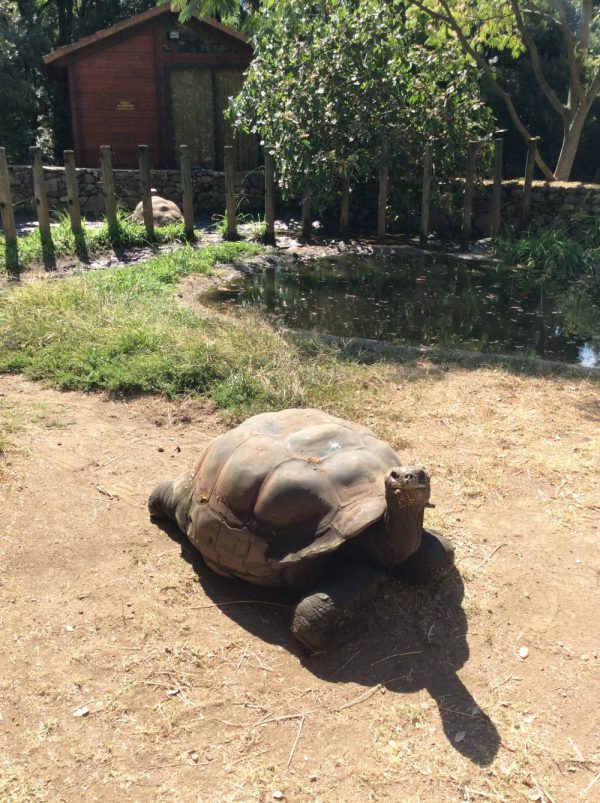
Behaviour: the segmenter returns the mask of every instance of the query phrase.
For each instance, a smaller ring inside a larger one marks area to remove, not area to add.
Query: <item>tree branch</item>
[[[581,30],[579,38],[579,44],[583,51],[589,48],[590,35],[593,11],[592,4],[592,0],[582,0],[581,6],[582,12],[582,17]]]
[[[593,103],[600,92],[600,68],[599,68],[585,96],[585,102],[590,108]]]
[[[440,4],[444,10],[445,14],[433,10],[420,0],[413,0],[416,7],[431,17],[449,26],[455,33],[465,53],[470,56],[488,77],[494,89],[502,99],[506,106],[513,123],[527,144],[531,140],[532,136],[521,120],[514,106],[512,99],[499,83],[489,62],[479,54],[469,42],[457,20],[453,16],[446,0],[440,0]],[[554,174],[545,162],[537,149],[536,154],[536,163],[547,179],[555,180]]]
[[[510,0],[510,4],[514,14],[518,30],[524,43],[529,51],[534,74],[538,84],[551,105],[560,116],[566,119],[569,111],[566,105],[562,103],[554,91],[550,86],[544,76],[536,44],[530,35],[525,24],[518,0]]]
[[[581,55],[578,56],[576,52],[576,44],[568,20],[566,8],[563,0],[553,0],[559,14],[560,26],[565,44],[568,60],[572,93],[577,97],[580,103],[584,101],[585,93],[581,80],[582,62]]]

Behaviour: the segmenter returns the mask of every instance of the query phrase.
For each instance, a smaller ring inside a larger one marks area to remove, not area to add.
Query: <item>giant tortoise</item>
[[[223,576],[240,578],[258,585],[293,589],[305,595],[296,606],[292,626],[293,633],[310,650],[322,650],[335,645],[348,632],[355,614],[366,606],[390,574],[398,572],[409,581],[426,582],[444,577],[453,567],[453,549],[437,532],[423,529],[424,508],[430,506],[430,478],[422,468],[402,465],[393,449],[367,429],[316,409],[290,409],[253,416],[241,425],[215,438],[202,454],[195,470],[156,487],[148,501],[150,516],[172,518],[199,551],[208,567]]]

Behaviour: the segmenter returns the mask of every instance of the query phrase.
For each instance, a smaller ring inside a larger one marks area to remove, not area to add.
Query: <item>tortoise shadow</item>
[[[153,523],[180,546],[182,556],[194,569],[205,593],[221,611],[250,633],[267,642],[278,644],[297,656],[304,667],[318,678],[330,683],[356,683],[372,688],[379,686],[394,693],[405,694],[427,690],[437,705],[444,732],[451,746],[478,766],[490,765],[499,751],[501,740],[495,725],[487,714],[483,712],[456,673],[469,659],[467,616],[462,607],[464,584],[456,568],[442,584],[430,589],[415,588],[393,580],[384,588],[379,599],[374,600],[368,614],[357,623],[357,638],[333,651],[307,656],[290,631],[290,622],[297,595],[277,589],[260,588],[240,580],[223,578],[208,569],[198,552],[174,523],[162,520]]]

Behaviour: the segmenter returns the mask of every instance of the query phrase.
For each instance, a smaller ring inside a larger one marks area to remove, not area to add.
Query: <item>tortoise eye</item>
[[[399,477],[398,473],[396,471],[392,471],[390,474],[390,476],[394,479],[398,479]]]

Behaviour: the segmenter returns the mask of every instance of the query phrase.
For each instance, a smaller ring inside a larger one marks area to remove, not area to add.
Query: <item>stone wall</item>
[[[194,169],[192,175],[195,212],[223,213],[225,208],[224,172]],[[87,216],[95,216],[104,209],[100,169],[78,168],[79,193],[82,212]],[[9,166],[12,199],[16,212],[31,215],[35,210],[33,192],[31,168],[27,166]],[[238,196],[242,195],[241,211],[262,212],[264,208],[264,174],[258,169],[251,172],[237,174],[236,189]],[[138,170],[114,170],[114,179],[117,201],[128,210],[133,210],[141,198]],[[152,170],[152,185],[159,195],[175,202],[182,208],[181,175],[179,170]],[[63,167],[44,167],[49,205],[51,209],[66,209],[68,205]]]
[[[600,218],[600,185],[587,183],[534,181],[532,187],[530,219],[532,224],[547,226],[561,222],[567,223],[575,232],[579,229],[583,234],[587,226]],[[503,225],[512,225],[518,223],[521,210],[523,193],[523,180],[518,180],[503,181],[502,192],[501,218]],[[476,232],[485,236],[489,235],[491,216],[492,182],[488,180],[477,188],[474,221],[474,227]]]
[[[533,181],[530,222],[547,226],[565,219],[571,223],[573,229],[585,232],[585,226],[600,219],[600,185],[569,182]],[[460,229],[464,182],[456,181],[440,189],[431,202],[431,230],[441,236],[452,235]],[[224,173],[195,168],[192,173],[195,212],[223,213],[225,208]],[[351,196],[350,225],[358,233],[371,233],[376,226],[378,190],[375,181],[366,185],[354,187]],[[419,198],[404,198],[392,187],[388,217],[388,231],[417,232],[419,224]],[[241,198],[240,211],[264,213],[264,179],[262,168],[237,176],[236,191]],[[94,216],[102,212],[104,205],[100,169],[78,168],[78,173],[82,211],[87,216]],[[31,170],[28,166],[10,166],[9,171],[13,204],[16,211],[31,216],[34,210]],[[131,211],[140,200],[139,175],[136,170],[114,170],[115,186],[118,202]],[[484,181],[476,187],[473,222],[475,236],[489,235],[492,188],[491,182]],[[517,223],[521,206],[523,180],[507,180],[502,183],[502,224],[508,225]],[[175,202],[181,207],[181,179],[179,170],[152,171],[152,182],[159,195]],[[66,209],[67,201],[63,167],[45,167],[46,188],[51,209]],[[333,199],[333,204],[323,219],[335,229],[339,213],[338,199]],[[394,209],[396,204],[405,208],[401,212]]]
[[[583,183],[534,181],[532,188],[530,222],[546,226],[566,221],[572,230],[584,234],[588,226],[596,224],[600,217],[600,185]],[[430,221],[431,231],[443,236],[452,236],[460,231],[464,190],[464,181],[458,180],[439,188],[432,198]],[[420,198],[417,194],[409,195],[410,187],[404,195],[398,188],[391,187],[390,198],[388,205],[388,231],[414,233],[419,230]],[[351,197],[350,222],[355,231],[372,231],[376,228],[378,195],[377,183],[371,183],[354,188]],[[473,236],[489,236],[491,217],[492,181],[485,181],[477,185],[474,199]],[[503,225],[514,225],[518,223],[522,204],[523,180],[505,180],[502,185],[501,218]],[[336,199],[326,218],[335,227],[339,214],[339,203]]]

